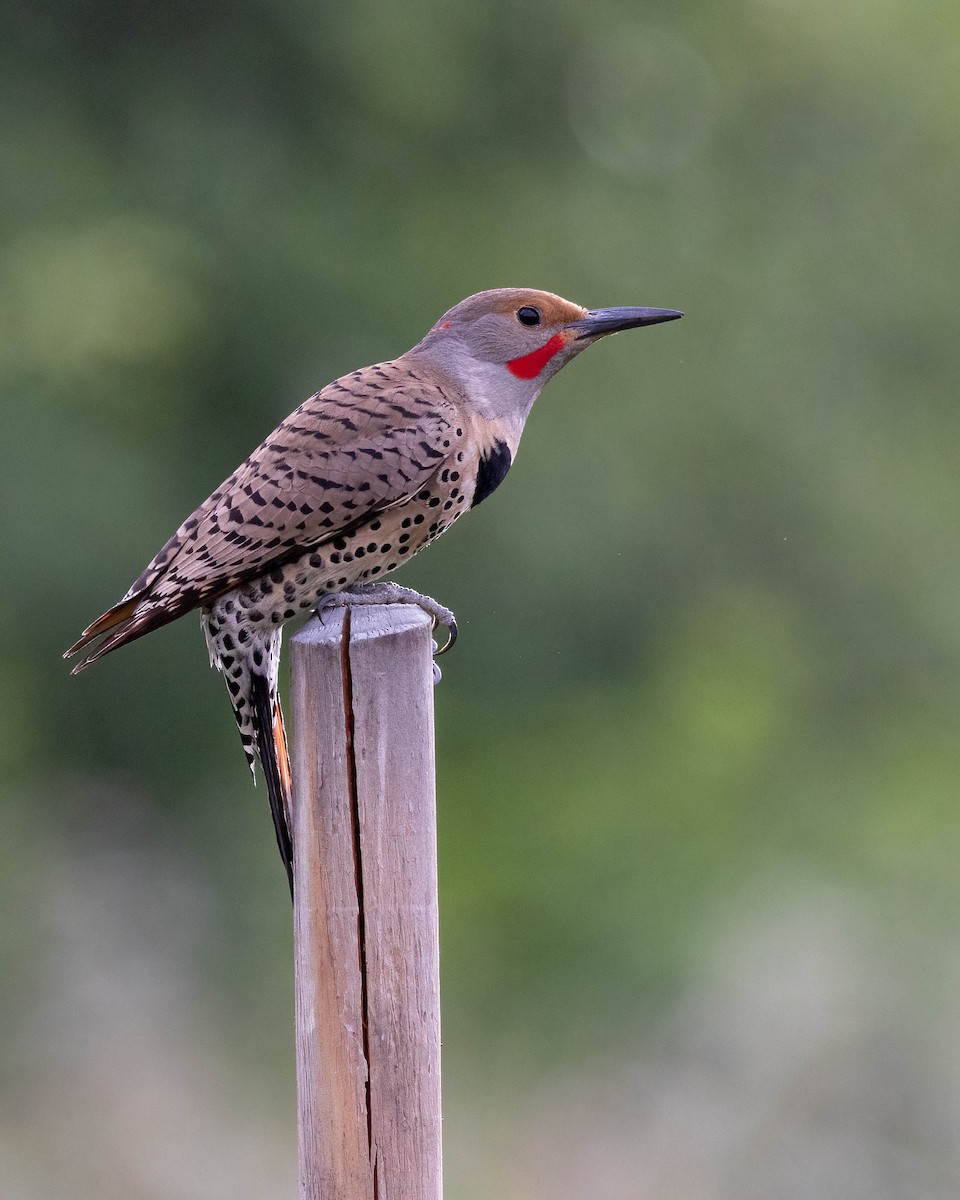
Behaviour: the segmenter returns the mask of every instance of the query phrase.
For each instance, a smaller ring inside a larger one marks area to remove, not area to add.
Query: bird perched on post
[[[357,370],[332,382],[297,408],[175,532],[116,605],[89,626],[65,657],[93,647],[72,671],[76,674],[108,652],[198,608],[212,663],[224,677],[250,769],[259,757],[266,781],[278,844],[292,889],[288,761],[277,686],[282,623],[320,604],[414,601],[449,629],[448,649],[457,634],[453,614],[427,597],[381,581],[493,492],[513,462],[527,417],[544,384],[581,351],[606,334],[680,318],[677,310],[631,307],[588,310],[550,293],[526,289],[497,289],[470,296],[445,313],[418,344],[397,359]]]

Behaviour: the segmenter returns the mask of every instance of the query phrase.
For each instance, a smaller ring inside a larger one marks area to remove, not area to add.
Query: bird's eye
[[[539,310],[533,307],[523,306],[517,312],[517,318],[523,325],[531,327],[539,325],[541,321],[541,314]]]

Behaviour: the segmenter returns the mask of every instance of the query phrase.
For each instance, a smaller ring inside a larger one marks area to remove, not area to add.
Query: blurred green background
[[[402,352],[463,295],[492,286],[542,286],[589,306],[640,304],[684,308],[685,321],[607,341],[553,381],[534,411],[516,467],[494,499],[400,575],[456,609],[463,633],[438,693],[447,1194],[467,1200],[673,1200],[954,1198],[960,1189],[960,604],[956,290],[960,235],[959,10],[936,0],[749,0],[741,5],[392,2],[319,7],[296,0],[204,4],[39,0],[7,6],[0,21],[0,398],[3,438],[0,617],[0,1194],[13,1200],[239,1200],[296,1195],[289,905],[262,791],[251,790],[225,696],[191,618],[163,630],[71,681],[59,654],[128,584],[186,514],[305,396],[340,373]]]

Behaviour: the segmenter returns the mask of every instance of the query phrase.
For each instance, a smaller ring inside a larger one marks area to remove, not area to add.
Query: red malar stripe
[[[565,346],[567,340],[560,334],[555,334],[546,344],[527,355],[508,361],[506,365],[509,371],[515,376],[522,379],[531,379],[536,377],[553,356]]]

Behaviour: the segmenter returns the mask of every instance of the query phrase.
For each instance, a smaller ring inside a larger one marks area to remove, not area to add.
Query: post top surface
[[[431,626],[432,618],[416,605],[404,603],[351,605],[351,641],[362,640],[397,634]],[[317,645],[337,645],[341,642],[345,609],[341,607],[330,607],[324,611],[322,622],[315,614],[292,639],[294,644]]]

